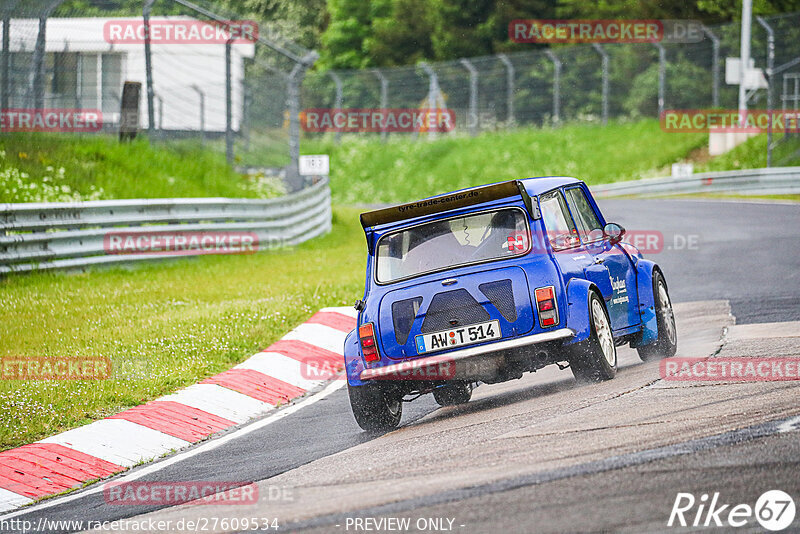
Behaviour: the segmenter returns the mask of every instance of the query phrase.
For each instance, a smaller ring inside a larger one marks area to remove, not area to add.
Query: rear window
[[[378,241],[376,257],[376,278],[379,283],[387,283],[431,272],[468,264],[490,261],[527,253],[530,249],[529,230],[525,213],[516,207],[478,213],[427,223],[385,235]]]

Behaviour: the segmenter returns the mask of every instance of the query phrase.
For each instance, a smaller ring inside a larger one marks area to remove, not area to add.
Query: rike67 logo
[[[716,527],[737,528],[749,525],[753,526],[754,520],[766,530],[777,532],[788,528],[794,522],[796,511],[795,502],[790,495],[780,490],[770,490],[762,494],[753,506],[746,504],[732,505],[721,501],[719,491],[712,494],[702,494],[698,500],[692,493],[678,493],[674,502],[667,526],[696,527]]]

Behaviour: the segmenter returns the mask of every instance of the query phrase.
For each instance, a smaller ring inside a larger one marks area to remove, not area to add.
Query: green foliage
[[[710,72],[688,61],[667,62],[665,70],[666,79],[670,87],[677,87],[681,90],[669,91],[669,98],[667,105],[669,109],[686,109],[696,107],[697,95],[707,94],[712,83]],[[633,79],[630,91],[624,103],[625,110],[633,117],[653,116],[654,111],[658,109],[658,85],[659,65],[656,61]]]

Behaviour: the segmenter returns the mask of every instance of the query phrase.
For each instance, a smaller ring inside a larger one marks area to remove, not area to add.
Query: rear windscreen
[[[385,235],[378,241],[376,259],[376,277],[378,282],[386,283],[430,272],[468,264],[489,261],[526,253],[531,249],[526,214],[518,208],[505,208],[427,223]]]

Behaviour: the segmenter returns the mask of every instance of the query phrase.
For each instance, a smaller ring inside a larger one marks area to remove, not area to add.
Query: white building
[[[45,92],[44,107],[95,109],[102,110],[104,124],[118,123],[122,86],[125,81],[141,82],[140,127],[147,128],[147,113],[145,51],[144,44],[111,43],[103,34],[109,35],[108,24],[117,23],[141,26],[142,18],[51,18],[46,21]],[[225,131],[225,44],[216,41],[210,44],[174,44],[155,41],[152,45],[152,61],[156,123],[165,130],[196,131],[201,127],[201,91],[205,100],[204,128],[211,133]],[[38,21],[31,19],[12,19],[10,26],[10,71],[11,89],[10,108],[33,107],[32,72],[33,56],[38,30]],[[254,57],[254,44],[249,41],[232,44],[231,64],[233,129],[238,130],[242,113],[244,68],[244,59]],[[193,21],[187,17],[151,17],[153,25],[169,21]]]

